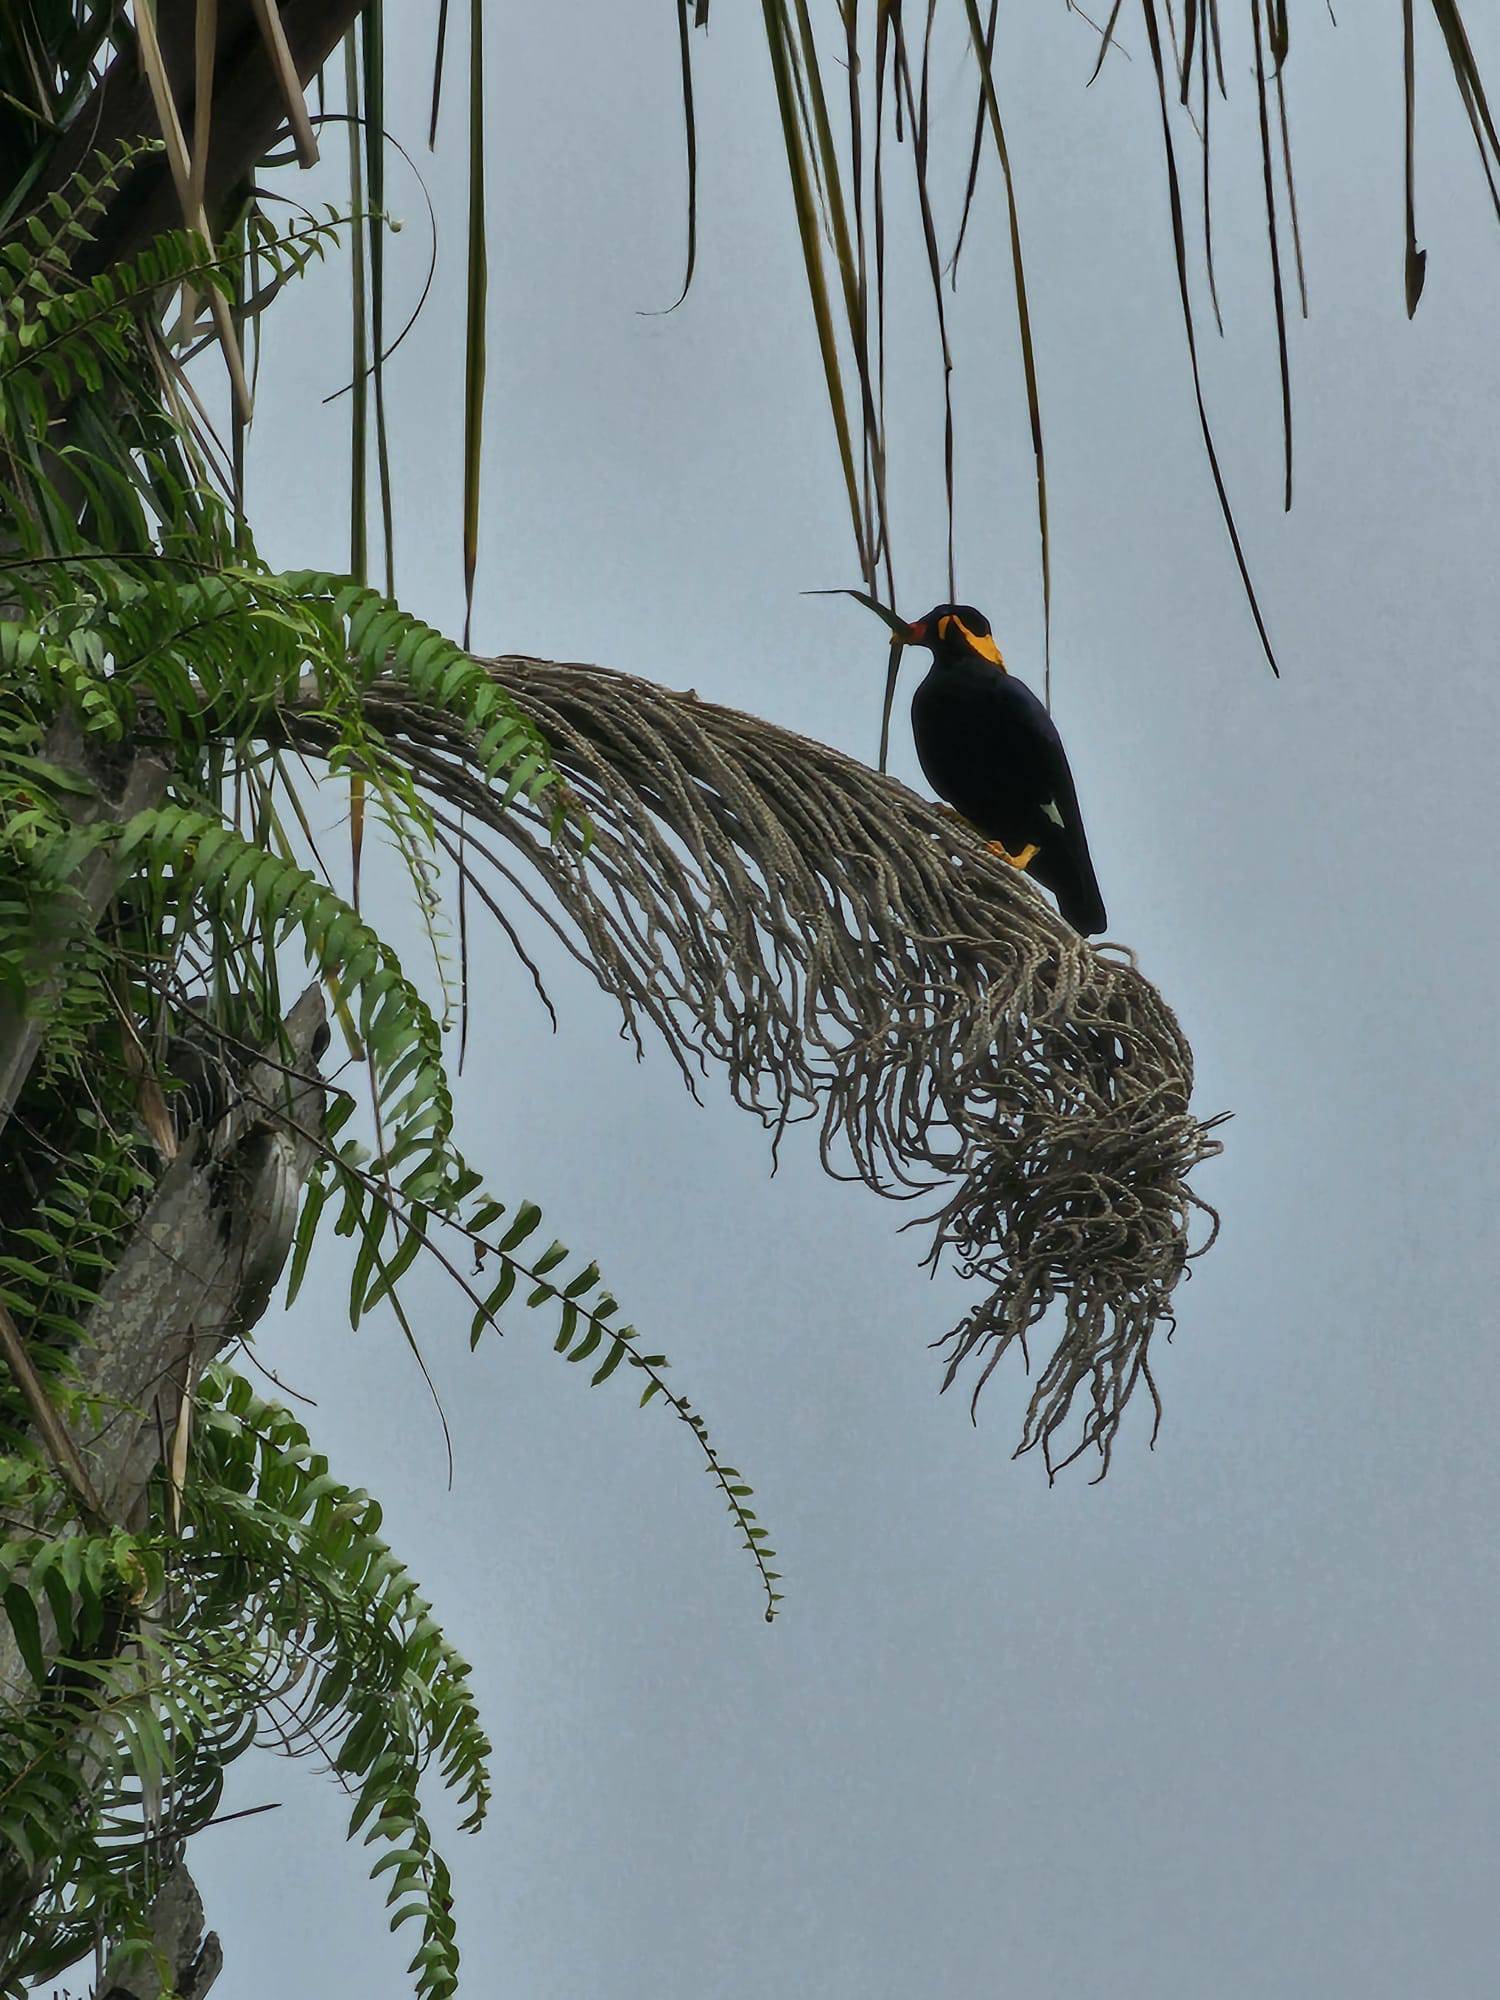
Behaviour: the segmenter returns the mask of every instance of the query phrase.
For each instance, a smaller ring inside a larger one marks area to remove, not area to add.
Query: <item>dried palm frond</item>
[[[817,1117],[824,1166],[889,1196],[927,1202],[932,1262],[947,1255],[980,1295],[948,1335],[947,1386],[967,1358],[980,1358],[977,1388],[1055,1304],[1061,1309],[1054,1347],[1033,1388],[1018,1450],[1040,1445],[1053,1471],[1052,1441],[1079,1400],[1082,1433],[1067,1458],[1093,1446],[1105,1470],[1125,1404],[1142,1379],[1155,1400],[1147,1354],[1188,1264],[1194,1211],[1216,1221],[1187,1178],[1220,1145],[1191,1109],[1192,1053],[1170,1009],[1128,957],[1081,940],[1027,882],[950,815],[845,755],[761,720],[598,667],[502,657],[489,670],[541,729],[582,810],[551,830],[541,812],[488,789],[460,727],[387,681],[368,692],[367,713],[431,797],[440,840],[497,917],[508,891],[520,895],[619,1004],[635,1041],[649,1023],[691,1081],[710,1058],[725,1067],[734,1096],[779,1135],[789,1122]],[[289,740],[312,754],[325,747],[314,692],[282,716]]]

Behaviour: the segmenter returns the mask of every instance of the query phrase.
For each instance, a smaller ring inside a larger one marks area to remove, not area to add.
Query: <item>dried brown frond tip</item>
[[[724,1065],[735,1097],[777,1132],[798,1118],[818,1118],[824,1166],[889,1196],[924,1201],[934,1260],[947,1255],[979,1291],[971,1311],[935,1345],[949,1350],[944,1387],[973,1358],[979,1387],[1054,1306],[1055,1343],[1030,1395],[1018,1451],[1040,1444],[1050,1472],[1092,1446],[1105,1470],[1123,1410],[1141,1380],[1156,1403],[1147,1354],[1187,1266],[1195,1210],[1211,1242],[1216,1217],[1187,1184],[1192,1169],[1221,1148],[1191,1109],[1192,1053],[1170,1009],[1129,958],[1079,939],[1032,886],[949,815],[849,757],[761,720],[598,667],[502,657],[489,669],[543,732],[581,807],[554,838],[541,814],[489,792],[457,727],[384,682],[369,695],[370,719],[393,739],[436,804],[440,830],[493,910],[509,887],[520,892],[620,1005],[638,1046],[643,1023],[658,1031],[690,1080],[708,1059]],[[1060,1461],[1052,1444],[1076,1407],[1077,1438]]]

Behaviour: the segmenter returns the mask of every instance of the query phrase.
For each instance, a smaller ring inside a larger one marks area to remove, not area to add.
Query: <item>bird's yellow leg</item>
[[[1026,870],[1040,851],[1038,844],[1029,843],[1016,852],[1009,851],[1000,841],[986,841],[985,845],[988,851],[1005,860],[1022,871]],[[941,814],[977,832],[977,828],[952,806],[938,801],[935,808]]]
[[[1010,851],[1001,843],[997,841],[987,842],[988,851],[998,856],[1020,870],[1026,870],[1039,852],[1039,846],[1035,843],[1029,843],[1017,852]]]

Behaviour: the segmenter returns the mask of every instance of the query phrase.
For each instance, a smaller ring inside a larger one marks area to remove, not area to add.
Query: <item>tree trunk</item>
[[[298,1000],[284,1022],[284,1042],[267,1048],[246,1076],[243,1095],[210,1134],[198,1126],[166,1172],[87,1324],[87,1339],[79,1355],[79,1385],[88,1397],[99,1396],[110,1413],[98,1434],[73,1442],[106,1519],[123,1525],[140,1521],[149,1484],[190,1404],[192,1388],[204,1364],[250,1329],[265,1309],[290,1252],[302,1190],[318,1152],[326,1098],[316,1062],[327,1036],[322,990],[314,984]],[[0,1631],[0,1718],[34,1700],[36,1693],[9,1626]],[[0,1976],[36,1884],[0,1873]],[[153,1922],[164,1897],[172,1898],[173,1923],[197,1901],[180,1859],[153,1904]],[[197,1935],[183,1941],[193,1965],[200,1965],[201,1908]],[[199,1994],[218,1970],[202,1957]],[[55,1629],[43,1620],[43,1653],[55,1646]]]
[[[97,1437],[67,1441],[106,1520],[138,1520],[148,1486],[179,1423],[187,1420],[193,1386],[205,1361],[250,1328],[266,1307],[289,1252],[301,1196],[321,1134],[325,1098],[316,1063],[327,1036],[321,991],[315,985],[296,1003],[285,1021],[285,1045],[266,1049],[249,1070],[243,1097],[210,1133],[197,1128],[168,1168],[89,1321],[80,1363],[82,1387],[105,1398],[112,1415]],[[286,98],[250,0],[218,0],[211,136],[203,191],[210,218],[246,183],[285,118]],[[97,148],[161,136],[146,79],[132,49],[117,58],[58,144],[39,185],[38,197],[65,184]],[[103,270],[184,221],[167,162],[155,155],[125,182],[82,253],[79,268]],[[205,1937],[202,1904],[179,1855],[152,1907],[152,1923],[185,2000],[201,2000],[222,1964],[216,1937]],[[97,794],[80,815],[122,820],[163,796],[168,774],[152,757],[129,754],[104,784],[72,723],[61,722],[42,754],[91,778]],[[283,30],[297,77],[305,88],[358,17],[366,0],[278,0]],[[0,1127],[14,1107],[42,1042],[49,972],[46,956],[27,1010],[0,1009]],[[182,125],[194,129],[197,0],[156,0],[159,36]],[[118,886],[104,854],[79,874],[78,926],[97,926]],[[34,1700],[35,1691],[8,1626],[0,1632],[0,1714]],[[14,1928],[33,1891],[7,1870],[0,1877],[0,1973],[14,1945]],[[111,2000],[125,2000],[133,1986],[111,1966],[101,1990]],[[49,1656],[57,1635],[43,1624],[43,1649]]]
[[[152,1904],[151,1923],[153,1942],[171,1970],[171,1990],[176,2000],[203,2000],[223,1967],[223,1953],[216,1933],[205,1931],[205,1915],[201,1898],[180,1856],[173,1865]],[[97,2000],[158,2000],[159,1985],[153,1968],[120,1965],[118,1954],[111,1954]]]
[[[117,797],[111,797],[112,781],[121,759],[104,760],[93,746],[87,746],[74,718],[64,714],[47,733],[38,753],[46,762],[72,773],[95,787],[71,815],[75,824],[92,824],[105,819],[120,825],[145,807],[160,802],[168,778],[164,764],[144,752],[130,759]],[[25,1011],[19,1010],[8,995],[0,995],[0,1131],[6,1125],[40,1046],[56,968],[66,944],[60,936],[43,946]],[[107,847],[87,861],[74,885],[79,899],[76,913],[79,930],[96,927],[119,884]]]

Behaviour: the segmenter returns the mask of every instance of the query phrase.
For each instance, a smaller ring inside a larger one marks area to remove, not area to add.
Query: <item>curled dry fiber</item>
[[[973,1306],[947,1336],[946,1388],[966,1359],[978,1365],[975,1396],[1013,1342],[1027,1358],[1027,1333],[1056,1304],[1056,1343],[1033,1386],[1018,1450],[1041,1444],[1049,1471],[1093,1447],[1105,1471],[1122,1411],[1140,1381],[1157,1400],[1147,1356],[1187,1264],[1195,1210],[1210,1242],[1216,1217],[1187,1185],[1191,1169],[1220,1148],[1191,1111],[1192,1053],[1169,1007],[1131,962],[1080,940],[1030,885],[949,815],[845,755],[760,720],[600,668],[503,657],[490,670],[541,729],[595,829],[586,851],[574,822],[555,840],[529,810],[503,808],[469,766],[462,735],[390,685],[372,690],[372,719],[401,744],[436,805],[444,844],[463,851],[472,886],[503,921],[501,877],[524,896],[622,1007],[632,1035],[649,1020],[688,1074],[706,1055],[726,1066],[735,1096],[779,1132],[790,1119],[820,1117],[823,1163],[885,1194],[927,1201],[934,1261],[947,1251],[978,1292]],[[1057,1439],[1077,1401],[1082,1433],[1059,1461]]]

